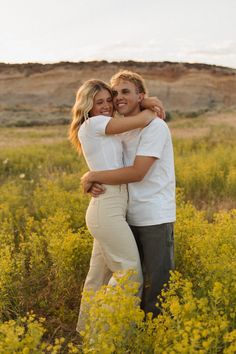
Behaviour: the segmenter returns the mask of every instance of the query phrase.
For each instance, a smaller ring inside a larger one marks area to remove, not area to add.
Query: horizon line
[[[152,61],[154,60],[149,61],[128,59],[129,60],[112,60],[112,61],[104,59],[95,60],[93,59],[94,60],[67,61],[69,60],[52,61],[42,62],[38,61],[26,62],[5,62],[0,61],[0,65],[49,65],[70,64],[80,64],[93,63],[120,64],[124,63],[151,64],[159,64],[163,63],[168,64],[180,64],[192,66],[197,65],[195,66],[214,67],[225,69],[227,69],[236,70],[236,66],[235,68],[227,66],[214,64],[210,64],[202,62],[172,61],[168,60],[158,61]]]

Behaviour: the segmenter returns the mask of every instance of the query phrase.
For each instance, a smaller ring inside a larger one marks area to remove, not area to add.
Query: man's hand
[[[152,110],[157,113],[158,117],[164,120],[166,117],[165,111],[162,103],[158,98],[154,97],[146,97],[142,100],[141,105],[141,107],[144,108]]]
[[[106,188],[101,184],[95,183],[94,182],[92,186],[89,191],[89,193],[95,198],[100,196],[98,195],[104,194],[106,190]]]
[[[81,178],[81,185],[84,193],[92,193],[90,194],[94,197],[97,197],[105,192],[105,186],[104,188],[101,184],[95,183],[93,181],[92,177],[92,173],[91,171],[87,171]]]
[[[93,184],[94,183],[90,182],[84,181],[85,182],[81,182],[81,186],[84,194],[89,193]]]

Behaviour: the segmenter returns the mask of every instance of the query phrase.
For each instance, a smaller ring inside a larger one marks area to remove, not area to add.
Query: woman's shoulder
[[[79,135],[89,133],[97,133],[105,131],[105,128],[108,123],[112,117],[108,116],[101,115],[97,115],[97,116],[90,117],[84,121],[79,130]]]
[[[89,119],[86,119],[82,125],[82,126],[85,125],[89,126],[90,125],[94,125],[98,124],[102,122],[107,122],[113,117],[109,116],[101,115],[96,115],[98,116],[94,116],[87,118]]]

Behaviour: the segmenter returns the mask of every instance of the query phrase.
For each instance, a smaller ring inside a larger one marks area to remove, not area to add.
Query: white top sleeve
[[[155,119],[146,127],[142,129],[141,135],[136,154],[136,156],[146,156],[155,157],[159,159],[161,158],[163,149],[165,145],[169,130],[165,122],[160,119]]]
[[[88,119],[82,124],[78,132],[78,137],[80,141],[82,148],[83,153],[90,170],[98,171],[99,170],[107,170],[120,168],[124,166],[123,161],[122,145],[115,135],[110,135],[105,133],[105,129],[111,118],[112,117],[106,116],[101,115],[99,116],[95,116]]]
[[[105,130],[107,125],[111,118],[111,117],[100,115],[98,116],[97,116],[89,118],[89,125],[91,130],[96,136],[103,135],[103,136],[106,135]]]

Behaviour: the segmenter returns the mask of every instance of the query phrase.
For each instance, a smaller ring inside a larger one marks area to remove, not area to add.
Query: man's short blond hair
[[[146,96],[147,92],[147,89],[144,80],[140,74],[127,70],[122,70],[112,76],[110,82],[112,87],[118,84],[120,81],[121,80],[132,82],[135,86],[139,94],[140,93],[144,93]]]

